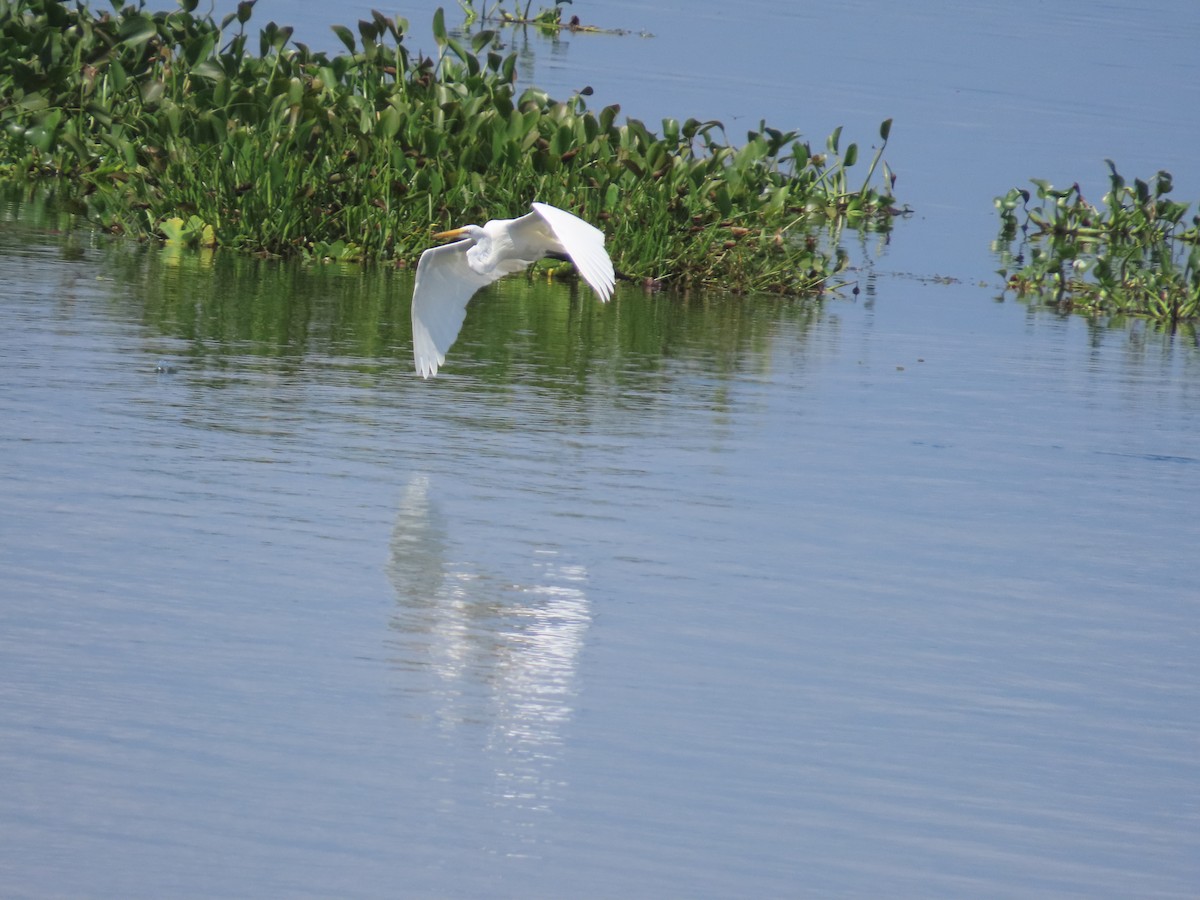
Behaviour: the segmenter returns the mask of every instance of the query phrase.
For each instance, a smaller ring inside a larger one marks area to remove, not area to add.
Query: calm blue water
[[[535,71],[572,73],[593,53],[619,54],[585,76],[632,106],[730,117],[737,97],[773,97],[745,115],[827,131],[822,111],[840,105],[871,125],[896,115],[897,168],[922,187],[856,301],[655,300],[626,289],[606,308],[561,286],[502,281],[472,313],[444,376],[428,383],[412,376],[404,273],[200,261],[111,243],[6,201],[0,219],[0,852],[4,896],[540,897],[623,896],[1194,897],[1200,881],[1200,577],[1195,570],[1200,433],[1200,348],[1139,324],[1113,330],[992,300],[990,196],[1033,175],[1067,180],[1111,154],[1132,174],[1173,167],[1182,197],[1196,196],[1195,121],[1164,104],[1194,91],[1170,48],[1196,31],[1190,6],[1167,16],[1076,6],[1045,23],[1080,37],[1064,51],[1088,71],[1071,74],[1029,9],[894,13],[863,4],[821,18],[748,4],[735,17],[697,9],[575,6],[583,19],[654,31],[656,39],[571,37],[568,48],[535,49]],[[719,61],[670,29],[728,33],[730,50]],[[1026,61],[1011,64],[984,38],[998,34]],[[680,64],[688,58],[719,85],[711,95]],[[639,70],[675,74],[635,91]],[[1132,79],[1126,95],[1083,87]],[[298,21],[260,2],[256,17]],[[1121,66],[1098,39],[1130,49]]]

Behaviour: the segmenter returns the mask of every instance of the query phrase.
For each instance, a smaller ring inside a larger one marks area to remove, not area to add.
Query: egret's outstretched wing
[[[543,203],[535,202],[531,205],[535,213],[548,227],[574,265],[602,302],[607,302],[611,297],[615,283],[614,269],[610,258],[604,248],[604,235],[602,231],[571,213]]]
[[[444,233],[438,237],[468,236],[466,240],[426,250],[418,262],[411,311],[415,370],[425,378],[435,375],[460,332],[470,298],[480,289],[502,277],[521,270],[549,253],[565,253],[602,302],[608,302],[614,289],[615,272],[604,246],[604,233],[575,215],[546,204],[532,203],[533,211],[519,218],[494,220],[481,227],[470,225]]]
[[[480,289],[509,273],[523,267],[499,266],[484,275],[473,270],[467,265],[466,252],[473,244],[468,240],[428,249],[422,253],[417,268],[411,309],[414,361],[417,372],[426,378],[433,376],[445,361],[445,355],[459,334],[469,300]]]

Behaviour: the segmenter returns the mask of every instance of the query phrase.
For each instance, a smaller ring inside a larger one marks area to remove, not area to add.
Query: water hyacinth
[[[1174,184],[1170,174],[1160,170],[1152,180],[1135,179],[1131,186],[1108,159],[1110,188],[1097,207],[1085,200],[1078,183],[1060,190],[1043,180],[1033,180],[1038,203],[1031,207],[1031,191],[1015,187],[995,201],[1002,225],[996,247],[1002,258],[1006,291],[1090,315],[1145,316],[1174,326],[1200,318],[1200,214],[1185,223],[1189,205],[1167,198]],[[1020,233],[1022,241],[1014,253],[1012,244]]]
[[[81,211],[110,231],[264,254],[413,261],[439,227],[525,212],[534,198],[571,210],[605,228],[618,271],[648,283],[796,293],[820,290],[845,261],[821,228],[887,228],[895,214],[891,174],[881,157],[892,123],[881,125],[880,144],[864,181],[851,184],[848,171],[858,158],[857,144],[839,150],[840,129],[818,154],[796,133],[761,125],[735,148],[719,122],[665,119],[658,134],[633,118],[621,121],[618,105],[589,109],[585,90],[562,101],[516,83],[516,55],[501,53],[494,33],[453,34],[439,9],[433,20],[437,59],[411,55],[405,44],[408,22],[374,13],[354,29],[334,27],[346,52],[329,55],[292,40],[293,30],[270,22],[254,36],[248,29],[254,2],[247,0],[220,22],[196,11],[198,0],[181,0],[173,12],[154,12],[116,0],[104,14],[48,0],[0,0],[0,169],[7,177],[44,179],[66,193]]]

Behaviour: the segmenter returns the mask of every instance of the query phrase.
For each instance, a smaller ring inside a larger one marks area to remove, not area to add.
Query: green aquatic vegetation
[[[405,42],[408,23],[376,12],[356,26],[333,28],[346,52],[329,55],[292,40],[292,29],[270,22],[254,37],[248,28],[255,0],[247,0],[220,22],[197,12],[198,0],[181,0],[173,12],[155,12],[118,0],[103,14],[49,0],[0,0],[0,171],[12,178],[46,179],[67,187],[78,209],[112,232],[306,259],[415,261],[435,230],[498,216],[522,214],[534,198],[572,210],[605,229],[618,271],[649,284],[794,293],[820,290],[845,261],[831,237],[843,228],[886,230],[895,214],[891,174],[880,160],[891,126],[885,121],[873,164],[861,182],[851,178],[858,145],[840,149],[838,132],[818,154],[796,133],[762,125],[735,147],[720,122],[665,119],[658,134],[636,119],[619,120],[619,106],[587,107],[588,88],[562,101],[515,84],[516,55],[502,53],[494,32],[451,33],[440,9],[433,19],[436,59],[410,53]],[[873,184],[881,164],[884,184]]]
[[[526,26],[532,27],[544,36],[555,37],[561,32],[624,35],[631,34],[629,30],[608,28],[584,24],[577,15],[563,21],[563,6],[572,4],[572,0],[554,0],[553,5],[540,7],[537,11],[533,12],[533,0],[524,0],[524,5],[518,0],[510,8],[505,5],[505,0],[495,0],[490,4],[485,0],[477,8],[475,0],[457,0],[465,19],[462,27],[469,29],[476,24],[485,23],[509,27]]]
[[[214,229],[197,216],[193,215],[185,222],[182,218],[176,217],[159,222],[159,228],[162,233],[167,244],[194,247],[213,247],[216,242]]]
[[[1173,186],[1171,175],[1163,170],[1148,181],[1137,179],[1130,185],[1108,159],[1110,188],[1097,206],[1086,201],[1078,184],[1061,190],[1042,180],[1033,180],[1038,203],[1030,207],[1031,192],[1017,187],[995,201],[1002,224],[996,247],[1004,265],[1000,271],[1007,291],[1092,315],[1142,315],[1174,325],[1200,317],[1200,215],[1193,215],[1187,225],[1188,205],[1168,198]]]

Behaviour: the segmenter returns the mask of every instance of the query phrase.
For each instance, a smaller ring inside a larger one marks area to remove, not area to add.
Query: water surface
[[[961,288],[891,278],[856,302],[676,301],[625,290],[609,308],[560,286],[506,282],[473,311],[447,376],[426,383],[410,374],[404,275],[179,257],[34,225],[10,204],[0,252],[7,292],[0,309],[3,523],[0,527],[3,767],[10,775],[0,867],[12,895],[211,895],[780,895],[872,892],[1187,896],[1197,881],[1196,573],[1186,564],[1195,536],[1198,350],[1148,329],[1110,330],[961,295]]]

